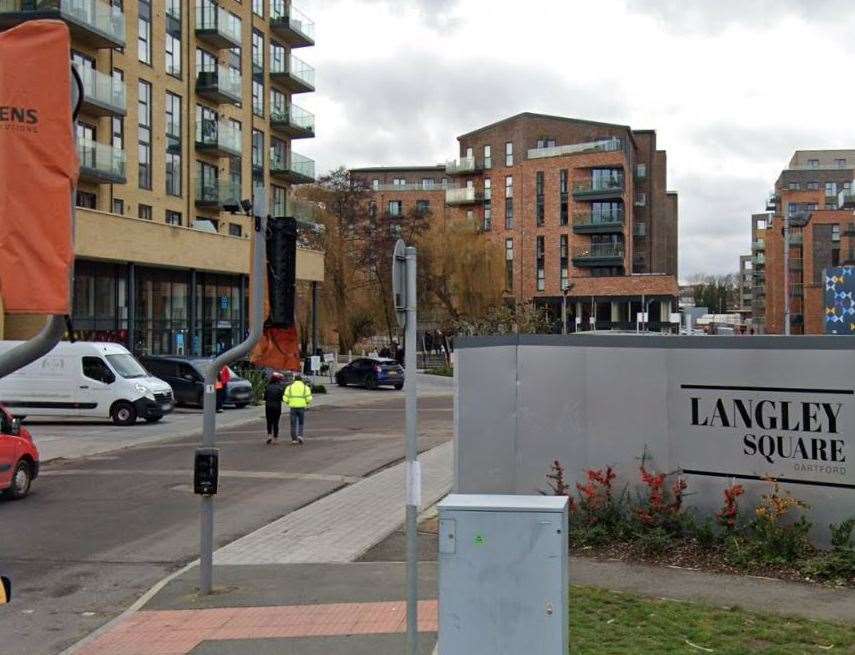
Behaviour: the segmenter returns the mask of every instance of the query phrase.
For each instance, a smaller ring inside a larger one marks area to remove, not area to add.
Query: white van
[[[15,416],[49,416],[111,418],[118,425],[132,425],[140,418],[153,423],[172,411],[174,404],[172,389],[167,383],[150,375],[125,347],[115,343],[71,342],[62,341],[49,353],[31,364],[0,380],[0,402]],[[0,354],[24,342],[16,341],[0,341]]]

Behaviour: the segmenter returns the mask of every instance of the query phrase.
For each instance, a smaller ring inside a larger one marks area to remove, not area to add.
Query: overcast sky
[[[351,166],[438,163],[457,156],[457,135],[524,110],[624,124],[657,131],[659,148],[667,149],[669,188],[680,193],[680,274],[736,272],[739,254],[750,251],[750,213],[764,210],[766,196],[795,148],[854,147],[851,72],[855,66],[855,13],[847,0],[305,0],[298,6],[316,21],[316,47],[295,52],[316,68],[316,93],[294,98],[297,103],[316,114],[316,140],[295,143],[296,150],[316,159],[319,174],[341,165]]]

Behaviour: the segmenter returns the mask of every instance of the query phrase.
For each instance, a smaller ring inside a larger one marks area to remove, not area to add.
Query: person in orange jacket
[[[218,373],[215,386],[216,396],[216,412],[222,414],[225,395],[226,386],[231,376],[228,367],[222,367]]]

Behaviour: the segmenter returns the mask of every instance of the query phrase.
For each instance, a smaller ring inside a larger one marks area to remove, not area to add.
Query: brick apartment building
[[[559,318],[563,297],[566,293],[569,329],[636,329],[635,318],[645,305],[649,315],[649,330],[671,329],[670,314],[677,311],[677,194],[667,191],[665,152],[656,148],[656,133],[651,130],[633,130],[628,126],[529,113],[522,113],[459,136],[459,158],[443,166],[364,168],[352,170],[371,188],[377,206],[391,213],[409,210],[409,203],[428,202],[433,216],[446,220],[470,218],[478,223],[486,235],[501,244],[506,254],[506,291],[509,299],[533,301],[549,308],[554,317]]]
[[[314,24],[285,0],[144,0],[134,1],[0,0],[0,31],[32,19],[49,18],[65,21],[71,31],[71,59],[84,81],[84,99],[77,127],[77,144],[81,167],[76,202],[76,251],[73,322],[82,338],[119,341],[138,352],[208,355],[241,341],[247,328],[246,306],[251,222],[245,214],[226,211],[262,184],[271,198],[274,216],[289,215],[289,186],[314,180],[314,162],[292,150],[292,140],[314,136],[314,117],[291,102],[295,95],[314,91],[314,70],[291,53],[313,44]],[[44,317],[5,315],[0,306],[0,339],[30,338],[44,324]],[[297,259],[297,278],[315,283],[323,280],[323,253],[300,248]]]
[[[789,300],[791,334],[825,334],[825,288],[823,272],[827,268],[850,264],[854,259],[855,218],[852,211],[855,201],[851,191],[855,174],[855,150],[804,150],[794,154],[787,169],[781,172],[767,206],[768,213],[752,215],[752,247],[754,258],[755,290],[754,314],[769,334],[785,334],[785,293]],[[789,246],[787,268],[785,278],[785,259],[784,220],[786,216],[789,229]]]

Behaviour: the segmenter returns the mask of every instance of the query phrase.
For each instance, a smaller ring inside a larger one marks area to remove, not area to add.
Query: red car
[[[28,430],[20,425],[20,419],[13,419],[4,407],[0,406],[0,491],[8,498],[17,499],[22,498],[28,494],[33,480],[38,476],[39,468],[39,454],[34,442]]]

